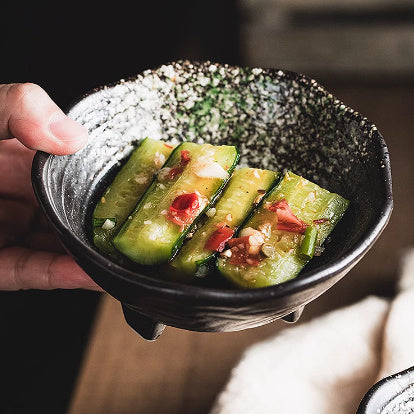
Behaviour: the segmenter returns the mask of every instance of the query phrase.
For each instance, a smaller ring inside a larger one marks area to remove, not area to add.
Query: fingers
[[[41,87],[34,84],[27,83],[23,84],[6,84],[0,85],[0,139],[16,138],[30,149],[40,150],[58,155],[63,155],[75,152],[85,145],[88,135],[85,128],[64,114]]]
[[[36,250],[52,252],[64,254],[65,250],[57,237],[53,233],[44,231],[39,231],[30,234],[26,239],[24,245],[29,248]]]
[[[35,199],[31,183],[31,168],[34,152],[25,147],[25,146],[15,139],[5,140],[0,141],[0,197],[28,202],[33,205],[35,204]],[[0,203],[1,208],[1,200]]]
[[[54,235],[46,231],[41,215],[36,215],[36,211],[30,204],[4,199],[0,203],[0,290],[37,289],[51,289],[62,288],[66,289],[81,288],[96,290],[101,290],[80,268],[74,261],[64,254],[60,243]],[[31,248],[15,247],[7,247],[17,243],[22,243]]]
[[[12,247],[6,249],[0,250],[0,290],[38,289],[47,290],[62,288],[63,289],[71,289],[80,288],[99,291],[103,290],[68,256],[49,252],[38,252],[19,247]]]
[[[36,250],[43,250],[52,252],[63,253],[65,252],[59,240],[53,233],[48,222],[39,209],[29,203],[8,199],[0,199],[0,248],[21,245]]]
[[[33,218],[35,217],[35,210],[32,205],[12,200],[0,199],[0,249],[5,246],[9,246],[20,242],[29,232]]]

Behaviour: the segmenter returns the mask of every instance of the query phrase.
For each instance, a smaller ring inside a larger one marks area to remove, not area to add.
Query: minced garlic
[[[102,229],[107,230],[113,229],[115,226],[115,222],[109,219],[106,219],[102,226]]]
[[[229,258],[232,256],[232,251],[229,249],[226,250],[221,253],[221,256]]]
[[[216,208],[213,207],[211,208],[208,210],[207,210],[205,214],[210,218],[214,216],[216,213]]]
[[[146,184],[148,182],[148,178],[145,174],[141,174],[139,175],[138,175],[134,177],[134,181],[139,184]]]
[[[156,167],[157,168],[161,168],[164,163],[165,163],[165,158],[164,154],[160,153],[157,151],[155,154],[154,159],[154,163]]]

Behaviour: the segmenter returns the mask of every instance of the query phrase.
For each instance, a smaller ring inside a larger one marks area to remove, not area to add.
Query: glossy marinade
[[[143,265],[156,265],[168,261],[178,250],[182,244],[188,232],[192,229],[203,212],[210,207],[228,180],[239,159],[238,150],[233,146],[213,146],[209,144],[200,145],[192,142],[185,142],[178,146],[173,152],[165,165],[139,202],[137,206],[113,240],[113,244],[117,249],[131,260]]]
[[[162,141],[145,138],[133,152],[126,163],[118,173],[103,195],[98,202],[93,213],[93,239],[94,243],[98,249],[114,258],[121,257],[112,244],[112,239],[120,228],[136,205],[138,201],[150,185],[153,179],[154,174],[161,168],[174,148]]]
[[[296,277],[309,260],[309,255],[301,253],[301,247],[307,227],[311,227],[317,230],[316,244],[319,248],[344,214],[349,202],[339,195],[328,191],[309,181],[291,172],[287,172],[281,182],[268,196],[252,217],[245,223],[232,247],[221,254],[217,261],[217,268],[222,275],[235,285],[246,288],[264,287],[281,283]],[[245,243],[252,235],[253,241],[247,248]]]
[[[212,239],[221,229],[226,228],[227,234],[231,236],[248,216],[252,210],[260,201],[272,185],[274,185],[279,173],[267,170],[245,167],[235,171],[217,203],[208,211],[203,223],[181,249],[171,262],[171,267],[173,274],[186,280],[190,279],[199,272],[201,277],[208,270],[207,265],[218,252],[209,247],[208,241]]]

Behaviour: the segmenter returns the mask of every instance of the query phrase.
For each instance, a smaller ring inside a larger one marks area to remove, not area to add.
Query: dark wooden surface
[[[232,368],[249,345],[292,327],[280,321],[258,328],[234,333],[195,333],[168,327],[159,339],[152,343],[144,341],[129,328],[123,319],[120,305],[107,295],[101,301],[69,409],[68,414],[98,413],[105,414],[149,413],[182,414],[202,414],[207,413],[229,376]],[[412,137],[414,130],[414,85],[366,85],[347,83],[337,84],[327,81],[324,85],[339,98],[366,116],[375,123],[386,139],[391,154],[394,184],[395,209],[389,225],[377,243],[362,261],[341,281],[320,298],[307,306],[299,323],[303,323],[320,314],[351,303],[371,294],[391,296],[398,271],[399,259],[404,249],[414,244],[414,219],[412,214],[414,179],[414,141]]]

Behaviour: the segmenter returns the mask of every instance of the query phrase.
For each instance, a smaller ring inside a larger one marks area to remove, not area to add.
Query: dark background
[[[146,69],[180,58],[207,59],[232,63],[240,63],[238,46],[239,30],[238,11],[234,1],[213,1],[206,2],[181,1],[175,2],[148,1],[144,2],[99,2],[94,5],[90,2],[28,2],[23,8],[18,1],[8,6],[8,12],[3,14],[1,32],[1,48],[3,57],[0,62],[1,81],[14,82],[30,81],[40,84],[59,105],[66,106],[74,98],[95,87],[134,75]]]
[[[7,2],[0,7],[0,83],[19,82],[35,82],[42,86],[61,107],[66,108],[78,97],[96,87],[132,76],[146,69],[177,59],[209,60],[239,65],[274,67],[302,72],[314,77],[338,97],[376,123],[389,145],[393,169],[395,208],[390,224],[376,245],[358,266],[335,288],[337,296],[333,299],[326,295],[327,307],[344,305],[372,293],[391,296],[394,290],[401,252],[414,243],[414,220],[412,215],[414,174],[413,151],[414,103],[414,8],[408,2],[352,1],[326,5],[321,1],[229,1],[211,0],[207,1],[145,2],[82,2]],[[100,294],[75,290],[47,292],[29,291],[0,293],[0,374],[4,384],[0,390],[0,413],[65,412],[100,298]]]

